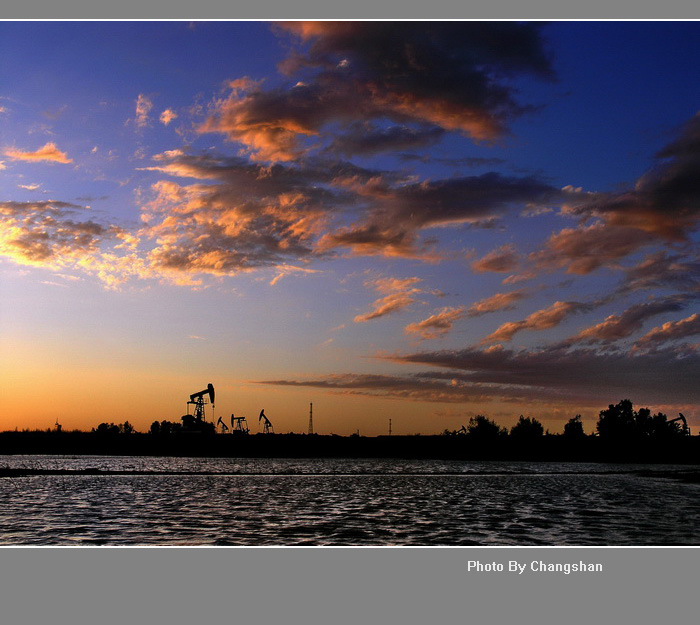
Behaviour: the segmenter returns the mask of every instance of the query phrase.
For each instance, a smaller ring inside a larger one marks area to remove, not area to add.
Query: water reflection
[[[31,545],[598,545],[639,545],[700,544],[695,533],[700,518],[699,485],[637,475],[640,466],[364,460],[205,459],[11,456],[3,459],[5,465],[15,468],[38,466],[47,470],[96,468],[102,471],[151,471],[190,472],[184,475],[47,475],[0,479],[0,543]],[[655,471],[675,468],[653,466]]]

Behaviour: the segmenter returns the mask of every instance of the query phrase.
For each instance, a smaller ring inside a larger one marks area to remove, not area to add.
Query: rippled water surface
[[[700,485],[661,477],[648,477],[638,472],[647,469],[672,475],[678,471],[700,470],[696,467],[545,463],[376,460],[229,459],[13,456],[2,456],[0,466],[49,472],[59,470],[92,470],[94,474],[50,474],[0,478],[0,544],[43,545],[685,545],[700,544]]]

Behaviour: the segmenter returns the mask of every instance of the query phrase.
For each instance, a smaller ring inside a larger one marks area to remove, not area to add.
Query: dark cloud
[[[200,242],[206,234],[207,244],[219,239],[221,251],[235,245],[234,239],[223,240],[215,230],[218,223],[234,220],[244,226],[246,218],[258,219],[247,228],[236,230],[237,236],[254,226],[258,235],[270,235],[266,240],[247,237],[252,247],[243,255],[250,258],[249,268],[259,263],[269,248],[271,263],[280,262],[280,255],[291,257],[298,253],[303,257],[332,252],[338,248],[348,247],[357,254],[431,258],[430,241],[419,241],[420,231],[429,227],[465,223],[482,225],[526,204],[552,201],[559,197],[560,191],[536,179],[507,177],[494,173],[477,176],[418,182],[406,178],[404,174],[363,168],[345,162],[310,159],[294,164],[259,165],[240,158],[228,158],[215,155],[192,155],[177,151],[158,155],[153,166],[146,168],[175,176],[215,182],[209,186],[195,185],[188,187],[195,198],[187,198],[184,186],[160,212],[159,219],[165,221],[168,214],[195,217],[199,228],[207,219],[211,226],[208,232],[197,233],[187,224],[171,223],[181,232],[190,232]],[[176,265],[187,267],[193,263],[183,247],[176,255]],[[183,245],[198,257],[207,249],[196,250],[183,238]],[[249,254],[259,244],[264,244],[259,258]],[[230,268],[241,264],[242,258],[230,257]],[[362,216],[351,225],[343,225],[359,212]],[[306,220],[304,229],[293,226],[302,218]],[[286,242],[291,230],[299,236]]]
[[[393,186],[379,185],[364,191],[372,202],[371,207],[361,221],[327,236],[324,242],[331,247],[348,246],[356,253],[413,256],[421,254],[416,245],[419,231],[430,227],[459,224],[485,225],[501,217],[510,210],[528,203],[547,203],[558,197],[559,191],[536,179],[507,177],[496,173],[490,173],[479,176],[454,178]]]
[[[641,403],[672,404],[700,402],[700,392],[695,373],[700,365],[700,355],[697,350],[687,346],[643,352],[605,351],[581,348],[573,350],[559,346],[534,351],[494,348],[483,350],[472,347],[457,351],[427,352],[391,357],[396,362],[433,366],[445,369],[397,376],[357,374],[337,374],[315,379],[295,380],[270,380],[257,382],[263,384],[320,388],[335,392],[402,399],[451,403],[500,401],[523,403],[559,403],[568,405],[573,412],[580,406],[602,406],[628,396]]]
[[[344,394],[422,401],[452,403],[459,403],[467,401],[479,402],[488,401],[495,396],[493,390],[486,385],[460,383],[456,378],[454,384],[439,378],[432,373],[428,372],[404,377],[372,374],[347,374],[331,375],[323,378],[303,380],[276,380],[258,381],[259,384],[318,388]],[[512,394],[505,390],[504,395]]]
[[[659,160],[656,167],[640,178],[633,189],[617,193],[605,193],[582,195],[567,207],[567,212],[575,215],[600,217],[609,225],[635,229],[658,238],[674,241],[686,241],[690,232],[696,230],[700,216],[700,113],[685,124],[677,138],[657,154]]]
[[[493,394],[498,397],[500,389],[520,388],[522,396],[535,400],[539,397],[553,398],[559,396],[562,400],[583,402],[587,404],[612,401],[622,397],[632,397],[641,402],[672,403],[700,402],[700,387],[697,383],[697,372],[700,368],[700,354],[696,348],[687,345],[660,349],[646,353],[637,353],[620,350],[585,348],[570,349],[567,345],[556,345],[536,350],[509,350],[499,346],[484,350],[472,347],[456,350],[419,353],[390,357],[399,362],[433,366],[453,370],[444,375],[453,380],[456,372],[462,372],[462,380],[474,384],[494,385]]]
[[[609,266],[647,245],[653,243],[655,239],[650,233],[642,232],[634,228],[596,223],[591,225],[564,229],[550,237],[542,250],[531,254],[530,259],[538,268],[553,269],[565,267],[568,273],[581,274],[588,274],[603,266]]]
[[[401,153],[397,155],[401,161],[408,162],[416,161],[417,162],[428,163],[433,162],[452,167],[466,167],[470,168],[487,167],[493,167],[504,164],[506,161],[500,158],[478,157],[433,157],[427,154],[405,153]]]
[[[620,288],[620,292],[627,292],[648,289],[672,289],[687,293],[700,293],[700,258],[675,254],[669,255],[665,250],[648,255],[641,263],[625,270],[625,277]]]
[[[613,342],[630,336],[641,329],[647,320],[658,315],[671,312],[677,312],[683,309],[688,303],[681,298],[675,297],[641,303],[632,306],[619,315],[615,314],[609,316],[602,322],[580,332],[569,341],[576,342]]]
[[[281,65],[287,74],[298,79],[293,85],[264,90],[259,83],[245,79],[231,82],[231,95],[217,104],[200,131],[224,133],[232,140],[243,144],[255,158],[262,160],[292,160],[304,155],[329,124],[384,120],[403,125],[432,125],[446,130],[463,132],[478,140],[493,140],[505,134],[510,120],[528,110],[529,106],[518,101],[510,80],[526,74],[549,80],[553,73],[539,33],[540,27],[534,23],[495,22],[479,23],[464,22],[404,23],[380,22],[294,22],[280,25],[278,31],[295,35],[303,45]],[[395,137],[385,136],[390,143]]]
[[[393,126],[386,128],[378,128],[363,124],[353,124],[349,130],[335,137],[329,147],[327,151],[347,157],[354,155],[367,156],[383,152],[401,150],[410,150],[435,144],[446,132],[442,129],[437,127],[423,128],[412,128],[404,126]]]

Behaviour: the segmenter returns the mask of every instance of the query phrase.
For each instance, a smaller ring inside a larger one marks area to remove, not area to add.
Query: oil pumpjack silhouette
[[[237,417],[231,413],[230,424],[230,430],[221,416],[215,421],[207,422],[205,412],[205,406],[211,405],[214,413],[215,403],[215,391],[213,385],[209,383],[206,389],[192,394],[187,402],[187,414],[182,416],[183,430],[190,432],[201,432],[207,430],[216,431],[219,427],[223,433],[229,432],[235,435],[249,434],[249,429],[246,417]],[[258,421],[263,421],[263,434],[274,434],[274,427],[262,409]],[[194,406],[193,414],[190,414],[190,406]]]
[[[264,409],[260,411],[259,419],[259,423],[264,418],[264,425],[263,434],[274,434],[274,430],[272,424],[265,414],[264,415]]]
[[[187,404],[187,414],[181,417],[184,430],[192,432],[202,431],[208,429],[205,414],[205,405],[211,404],[213,413],[215,398],[215,393],[213,385],[209,383],[206,389],[192,394]],[[194,406],[193,415],[189,413],[191,404]]]

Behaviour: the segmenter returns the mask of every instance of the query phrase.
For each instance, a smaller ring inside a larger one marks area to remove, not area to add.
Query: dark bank
[[[458,430],[446,430],[440,435],[397,435],[369,437],[354,434],[349,436],[290,433],[275,433],[271,423],[262,410],[259,418],[265,420],[263,433],[250,434],[243,418],[231,416],[232,429],[206,420],[203,412],[204,394],[191,400],[195,405],[194,415],[184,415],[181,423],[154,421],[148,433],[136,432],[128,421],[121,424],[101,423],[91,431],[65,431],[59,427],[44,431],[13,431],[0,433],[0,454],[114,455],[141,456],[275,458],[392,458],[466,460],[488,460],[659,463],[690,464],[700,461],[700,436],[692,436],[684,415],[671,419],[662,413],[652,415],[648,407],[635,410],[630,400],[623,400],[600,411],[595,434],[585,434],[579,415],[569,420],[561,433],[547,433],[537,419],[522,416],[510,431],[480,414]]]

